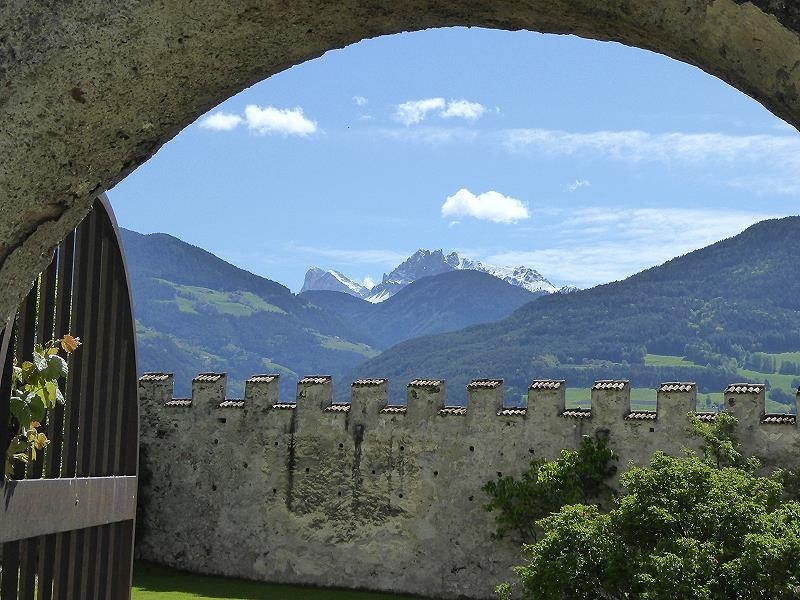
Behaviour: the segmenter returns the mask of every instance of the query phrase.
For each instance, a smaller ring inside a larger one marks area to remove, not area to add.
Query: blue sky
[[[108,193],[121,225],[145,233],[163,231],[202,247],[239,266],[299,290],[308,267],[336,268],[356,280],[378,279],[418,248],[444,249],[500,266],[532,266],[554,283],[585,287],[621,278],[736,233],[763,218],[795,214],[800,189],[800,134],[750,98],[694,67],[646,51],[568,36],[455,28],[369,39],[280,73],[223,102],[178,135],[152,158]]]

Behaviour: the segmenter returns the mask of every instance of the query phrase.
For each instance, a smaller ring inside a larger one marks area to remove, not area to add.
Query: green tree
[[[618,471],[615,463],[618,459],[609,446],[605,436],[595,440],[588,436],[583,436],[579,450],[562,450],[558,459],[551,461],[536,459],[531,461],[528,468],[518,479],[508,476],[487,483],[482,489],[491,497],[484,507],[489,512],[495,511],[497,527],[495,536],[500,538],[511,534],[520,541],[527,542],[537,539],[536,521],[556,511],[566,504],[608,501],[614,490],[606,483]]]
[[[673,457],[657,452],[648,467],[632,467],[619,478],[623,493],[606,513],[599,507],[573,503],[538,521],[544,535],[535,543],[523,547],[528,563],[516,568],[517,584],[503,584],[497,588],[500,598],[518,597],[537,600],[635,598],[643,600],[670,599],[787,599],[800,597],[800,502],[785,499],[784,473],[779,471],[767,477],[754,474],[759,464],[756,459],[742,456],[735,438],[736,418],[722,412],[714,425],[693,420],[693,430],[701,439],[701,456]]]

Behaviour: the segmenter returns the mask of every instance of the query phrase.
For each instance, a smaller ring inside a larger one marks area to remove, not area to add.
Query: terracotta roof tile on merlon
[[[469,383],[467,387],[471,389],[483,388],[492,389],[499,387],[503,383],[503,379],[475,379]]]
[[[742,383],[737,383],[733,384],[729,384],[724,391],[725,394],[760,394],[764,389],[764,384]]]
[[[309,384],[316,385],[323,384],[327,383],[331,381],[331,376],[307,376],[303,378],[297,383],[302,384]]]
[[[173,373],[152,372],[150,373],[145,373],[138,379],[141,381],[164,381],[173,376]]]
[[[696,383],[692,382],[666,382],[661,384],[661,385],[658,389],[659,392],[689,392],[693,391],[696,387]]]
[[[199,382],[216,382],[220,380],[225,374],[223,373],[199,373],[192,381]]]
[[[169,407],[189,407],[193,404],[191,399],[173,399],[166,402],[165,405]]]
[[[629,381],[627,380],[599,380],[594,382],[591,390],[609,390],[611,389],[622,390],[628,385]]]
[[[247,380],[247,382],[256,383],[267,383],[271,382],[275,380],[280,376],[277,375],[254,375]]]
[[[443,385],[443,380],[425,379],[414,379],[407,384],[407,387],[434,387]]]
[[[358,387],[377,386],[386,383],[388,380],[384,378],[366,378],[354,380],[351,386],[354,387]]]
[[[564,380],[533,380],[529,387],[530,390],[547,389],[558,389],[564,384]]]
[[[572,418],[583,419],[592,417],[592,411],[589,409],[569,409],[562,412],[561,416],[565,418]]]

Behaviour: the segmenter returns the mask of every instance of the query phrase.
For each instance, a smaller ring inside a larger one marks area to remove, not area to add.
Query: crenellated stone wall
[[[582,436],[607,432],[621,464],[647,462],[656,449],[676,454],[695,443],[688,437],[686,413],[696,408],[696,386],[692,383],[664,383],[657,391],[657,412],[631,411],[629,381],[596,381],[591,391],[591,409],[566,409],[564,381],[536,380],[529,387],[527,408],[504,408],[502,379],[480,379],[469,383],[467,407],[447,407],[444,380],[414,380],[407,385],[407,405],[387,406],[388,382],[380,378],[354,381],[351,403],[332,403],[331,377],[307,377],[298,382],[296,404],[278,401],[278,376],[262,375],[247,380],[244,400],[225,399],[225,374],[202,374],[193,380],[192,399],[173,399],[173,375],[153,372],[140,378],[141,430],[141,467],[138,557],[192,571],[258,580],[405,592],[434,597],[490,598],[495,584],[512,576],[511,566],[520,562],[519,546],[512,541],[492,541],[493,516],[481,509],[487,498],[480,488],[490,479],[523,472],[532,457],[554,458],[564,448],[576,448]],[[726,407],[740,419],[742,443],[747,451],[763,456],[768,465],[796,466],[799,435],[795,415],[764,415],[764,385],[734,384],[725,389]]]

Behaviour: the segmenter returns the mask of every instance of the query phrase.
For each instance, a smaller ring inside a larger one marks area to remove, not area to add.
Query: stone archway
[[[48,4],[9,1],[0,7],[0,225],[0,315],[8,314],[29,288],[31,279],[47,262],[51,248],[82,219],[96,195],[117,183],[199,115],[240,90],[279,71],[365,38],[411,30],[460,25],[571,34],[602,40],[612,40],[655,51],[695,65],[733,85],[793,125],[800,126],[800,0],[470,0],[348,0],[200,1],[133,1],[78,0]]]

